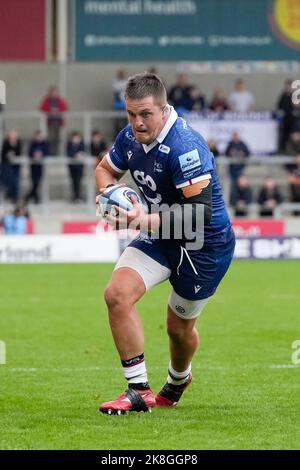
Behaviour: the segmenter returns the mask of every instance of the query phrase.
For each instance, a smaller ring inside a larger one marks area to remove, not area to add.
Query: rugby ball
[[[117,206],[125,210],[129,211],[132,209],[133,205],[131,201],[131,197],[134,196],[140,204],[143,204],[141,198],[138,193],[129,187],[116,184],[116,185],[108,187],[101,195],[99,199],[99,211],[101,216],[104,217],[109,214],[115,216],[116,212],[112,206]]]

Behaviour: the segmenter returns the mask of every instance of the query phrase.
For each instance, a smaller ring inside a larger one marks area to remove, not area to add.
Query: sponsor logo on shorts
[[[185,313],[185,309],[181,306],[180,305],[176,305],[175,307],[177,312],[183,314]]]

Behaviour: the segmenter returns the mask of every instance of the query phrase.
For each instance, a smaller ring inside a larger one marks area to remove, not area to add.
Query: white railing
[[[42,205],[44,212],[49,212],[51,204],[54,200],[67,200],[66,194],[70,185],[70,177],[67,171],[69,165],[84,164],[84,175],[82,179],[82,185],[85,198],[86,211],[93,213],[95,205],[95,197],[96,191],[94,171],[95,167],[95,159],[87,154],[82,161],[75,161],[68,157],[64,156],[53,156],[46,157],[40,162],[44,166],[43,177],[41,184]],[[295,158],[282,155],[283,156],[263,157],[252,156],[246,159],[245,164],[248,166],[254,166],[262,169],[260,177],[272,175],[273,171],[278,169],[278,165],[280,166],[293,163]],[[219,174],[222,186],[222,193],[227,204],[229,203],[230,191],[230,179],[228,175],[228,165],[241,162],[239,160],[231,159],[225,156],[221,156],[216,159]],[[14,164],[19,164],[22,166],[21,179],[21,184],[22,196],[24,193],[24,188],[29,186],[29,168],[31,164],[31,159],[26,156],[22,156],[15,159]],[[295,203],[284,202],[278,206],[274,214],[275,218],[287,213],[299,209],[299,204]],[[258,213],[258,205],[254,203],[249,205],[249,212],[253,215]],[[58,188],[59,192],[62,196],[53,195],[53,187]],[[288,185],[287,180],[285,181],[276,181],[281,185]],[[3,203],[3,195],[0,191],[0,204]],[[129,178],[128,174],[124,176]]]
[[[103,120],[103,124],[110,120],[110,138],[104,133],[106,140],[113,141],[112,123],[114,119],[126,118],[126,112],[122,111],[102,110],[103,111],[73,111],[64,113],[64,117],[66,124],[61,140],[61,156],[57,157],[47,157],[43,162],[45,169],[42,184],[42,194],[43,206],[47,212],[48,207],[52,200],[51,195],[51,187],[57,182],[54,178],[52,169],[56,168],[62,179],[62,184],[65,189],[68,184],[69,179],[61,170],[62,167],[66,167],[72,163],[72,159],[64,157],[66,141],[65,132],[76,128],[82,129],[83,139],[88,149],[89,147],[92,131],[96,126],[94,124],[96,120]],[[31,123],[32,130],[39,129],[45,134],[47,134],[47,118],[46,114],[38,111],[23,111],[11,112],[5,111],[0,114],[0,149],[5,133],[12,127],[20,128],[22,137],[24,137],[25,129],[27,124],[26,134],[29,140],[32,133],[28,131],[28,123]],[[278,155],[274,156],[251,156],[244,161],[246,165],[266,168],[265,174],[271,175],[278,167],[287,164],[293,163],[294,158],[283,155]],[[94,168],[95,159],[87,156],[83,163],[85,167],[85,173],[83,179],[83,184],[85,191],[87,210],[94,210],[95,189]],[[222,185],[222,190],[226,201],[228,204],[230,192],[230,180],[227,169],[230,164],[235,163],[234,159],[229,158],[225,156],[221,156],[216,159]],[[282,203],[276,211],[275,215],[293,211],[293,203]],[[17,160],[27,171],[30,164],[28,157],[24,156]],[[257,206],[253,203],[250,207],[255,211]],[[74,123],[78,124],[78,119],[80,126],[69,125]],[[22,120],[22,126],[15,125]],[[3,202],[3,198],[0,193],[0,203]],[[288,184],[279,180],[278,183],[283,183]],[[296,206],[294,210],[299,210]]]
[[[112,120],[120,118],[126,118],[126,111],[121,111],[103,110],[101,111],[87,111],[69,112],[63,113],[63,117],[66,122],[66,126],[64,126],[64,130],[73,130],[74,126],[69,126],[67,122],[77,120],[81,121],[80,125],[75,128],[79,128],[82,130],[84,142],[89,146],[91,139],[91,135],[94,128],[93,122],[96,120],[111,121],[110,129],[108,133],[108,139],[113,139]],[[47,117],[45,113],[37,111],[27,111],[9,112],[5,111],[0,114],[0,144],[1,146],[5,133],[12,127],[17,127],[17,131],[19,128],[23,136],[23,131],[24,125],[16,126],[15,123],[19,121],[31,122],[31,126],[33,130],[40,129],[46,136],[47,132]],[[31,133],[27,136],[30,137]]]

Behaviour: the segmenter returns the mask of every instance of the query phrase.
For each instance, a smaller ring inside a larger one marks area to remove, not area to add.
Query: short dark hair
[[[162,81],[159,76],[153,73],[145,72],[129,77],[125,91],[125,97],[130,99],[137,100],[145,98],[149,96],[153,96],[154,100],[161,105],[166,104],[167,100],[167,95],[165,87]]]

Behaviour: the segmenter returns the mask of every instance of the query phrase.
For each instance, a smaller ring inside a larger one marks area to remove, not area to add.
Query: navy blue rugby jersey
[[[176,111],[172,108],[170,116],[160,134],[154,142],[149,145],[139,143],[135,138],[130,123],[125,127],[118,135],[108,155],[108,162],[115,171],[123,173],[129,170],[135,182],[143,194],[149,208],[153,205],[158,206],[165,204],[171,205],[182,202],[179,189],[205,179],[211,179],[212,189],[212,214],[211,223],[205,226],[204,233],[205,243],[216,243],[225,241],[231,228],[231,224],[222,195],[215,164],[214,157],[202,136],[188,125],[184,119],[178,117]]]

